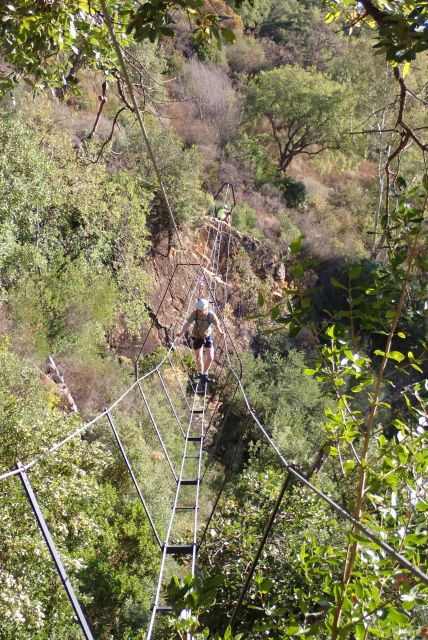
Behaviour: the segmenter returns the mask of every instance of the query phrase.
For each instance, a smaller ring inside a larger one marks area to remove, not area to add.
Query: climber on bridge
[[[215,212],[214,216],[218,219],[228,224],[232,223],[231,222],[231,217],[232,209],[233,208],[226,204],[224,206],[217,208],[215,208]]]
[[[198,373],[198,377],[202,383],[208,383],[208,371],[214,359],[214,347],[211,335],[214,328],[221,337],[224,333],[214,312],[210,311],[208,299],[200,298],[197,303],[197,308],[190,314],[181,330],[177,333],[177,337],[182,337],[193,322],[192,337],[192,347],[195,353],[195,360]]]

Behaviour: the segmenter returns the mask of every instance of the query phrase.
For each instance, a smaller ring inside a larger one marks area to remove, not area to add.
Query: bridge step
[[[199,478],[195,478],[197,479],[181,479],[181,481],[179,481],[182,487],[183,486],[195,486],[198,484],[199,480]]]
[[[159,605],[155,607],[157,612],[162,614],[166,614],[171,613],[173,609],[172,606],[164,605]]]
[[[190,442],[201,442],[202,438],[202,436],[188,436],[187,441]]]
[[[193,555],[194,545],[192,544],[174,544],[172,545],[166,545],[165,550],[166,554],[171,555]]]
[[[176,510],[184,511],[187,510],[195,510],[196,508],[196,506],[194,505],[179,505],[181,506],[176,506]]]

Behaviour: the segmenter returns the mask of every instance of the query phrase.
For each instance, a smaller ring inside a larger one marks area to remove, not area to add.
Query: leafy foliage
[[[329,22],[340,17],[343,11],[346,18],[350,15],[353,24],[362,24],[366,23],[377,29],[377,44],[374,46],[384,53],[388,61],[394,64],[416,60],[416,56],[428,48],[427,32],[428,26],[428,8],[425,3],[411,1],[401,2],[397,0],[386,3],[379,0],[363,0],[359,3],[352,0],[345,0],[338,2],[328,2],[330,12],[325,19]]]
[[[277,160],[277,176],[286,171],[293,158],[300,154],[316,154],[328,147],[334,147],[339,144],[342,131],[349,116],[350,98],[343,87],[313,69],[303,69],[286,65],[280,68],[263,72],[255,79],[249,82],[247,89],[246,112],[252,126],[266,123],[269,133],[262,133],[257,136],[259,140],[269,144],[269,148],[275,149]]]
[[[83,66],[105,72],[109,76],[113,76],[117,66],[116,56],[110,41],[102,10],[94,9],[89,1],[67,0],[61,3],[39,3],[35,5],[27,0],[16,0],[0,8],[0,37],[5,60],[12,65],[12,70],[1,77],[1,88],[3,92],[11,88],[22,74],[33,88],[42,89],[47,86],[69,88],[76,84],[78,70]],[[127,45],[131,33],[138,42],[147,39],[153,42],[159,38],[172,36],[176,12],[183,13],[193,22],[197,39],[210,42],[213,38],[220,45],[222,40],[233,42],[235,37],[230,28],[222,24],[222,19],[217,14],[204,10],[203,0],[186,0],[140,3],[128,0],[119,7],[113,2],[107,1],[105,6],[114,18],[115,28],[120,37],[122,45]]]
[[[71,135],[64,133],[56,122],[54,112],[45,101],[26,107],[18,114],[2,113],[0,119],[1,150],[0,155],[1,192],[0,227],[1,244],[0,275],[3,287],[19,286],[11,299],[20,299],[20,313],[23,292],[28,289],[27,279],[34,283],[33,292],[26,306],[34,305],[51,314],[43,323],[51,337],[61,334],[64,322],[69,322],[71,331],[77,330],[77,314],[85,315],[84,306],[90,304],[95,312],[94,319],[106,328],[115,323],[120,303],[132,332],[137,330],[145,315],[144,298],[145,275],[140,265],[148,244],[146,237],[145,221],[152,195],[142,189],[139,179],[123,172],[110,177],[105,166],[86,164],[76,156]],[[84,296],[91,277],[96,283],[97,295],[89,304],[83,301],[74,320],[58,317],[74,306],[80,296]],[[96,307],[104,317],[97,316]]]

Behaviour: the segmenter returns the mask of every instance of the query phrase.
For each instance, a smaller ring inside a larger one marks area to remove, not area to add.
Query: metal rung
[[[182,486],[195,486],[198,484],[199,480],[199,478],[195,478],[197,479],[182,479],[178,481]]]
[[[176,510],[194,510],[196,509],[196,505],[184,505],[180,506],[176,506]]]
[[[166,554],[171,555],[192,555],[195,545],[191,544],[176,544],[172,545],[166,545],[165,550]]]
[[[188,436],[187,439],[188,442],[201,442],[202,438],[202,436]]]
[[[158,605],[154,608],[156,608],[156,612],[163,614],[171,613],[173,610],[172,606],[164,605]]]
[[[204,413],[204,409],[200,409],[196,410],[193,410],[193,414],[202,414]]]

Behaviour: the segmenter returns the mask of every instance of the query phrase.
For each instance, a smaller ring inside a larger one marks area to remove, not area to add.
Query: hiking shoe
[[[207,384],[209,381],[208,375],[206,374],[200,374],[200,380],[203,384]]]

